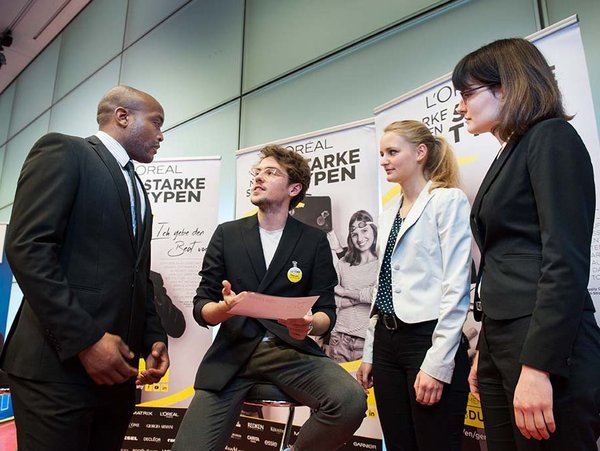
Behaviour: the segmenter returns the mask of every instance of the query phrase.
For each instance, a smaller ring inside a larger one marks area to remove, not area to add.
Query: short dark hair
[[[293,209],[303,200],[310,185],[311,174],[308,160],[295,151],[279,145],[271,144],[261,149],[261,161],[265,158],[270,157],[274,158],[287,172],[289,184],[300,183],[302,187],[301,191],[290,201],[289,210]]]
[[[495,41],[480,48],[462,58],[453,70],[452,79],[455,89],[463,90],[474,84],[488,85],[493,90],[502,89],[504,100],[500,113],[500,122],[494,131],[505,141],[512,135],[521,136],[536,123],[549,118],[561,118],[569,121],[572,117],[566,114],[562,101],[562,97],[552,70],[541,52],[528,40],[520,38],[510,38]]]

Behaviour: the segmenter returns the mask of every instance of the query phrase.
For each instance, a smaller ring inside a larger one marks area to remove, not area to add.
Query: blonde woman
[[[434,136],[425,125],[417,121],[399,121],[386,126],[380,145],[380,163],[386,173],[387,181],[400,184],[402,193],[399,202],[384,211],[379,220],[378,250],[380,269],[370,322],[366,337],[362,364],[357,373],[358,380],[365,389],[373,386],[387,450],[444,451],[459,450],[468,392],[467,376],[469,371],[467,352],[468,344],[461,331],[469,306],[471,243],[469,225],[469,204],[464,193],[458,187],[458,166],[452,150],[443,138]]]

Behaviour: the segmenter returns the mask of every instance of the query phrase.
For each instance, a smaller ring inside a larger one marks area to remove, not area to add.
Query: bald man
[[[149,201],[141,182],[133,172],[131,159],[146,164],[152,161],[163,139],[161,129],[164,119],[163,107],[151,96],[128,86],[118,86],[108,91],[99,102],[97,117],[99,130],[94,137],[82,138],[54,133],[47,134],[34,144],[23,166],[19,179],[6,241],[6,255],[24,296],[0,358],[0,365],[9,377],[17,429],[18,451],[41,450],[48,451],[119,450],[134,408],[135,384],[157,383],[168,369],[167,338],[155,309],[153,289],[149,276],[150,264],[151,216]],[[147,357],[146,370],[138,374],[137,362],[140,357]]]

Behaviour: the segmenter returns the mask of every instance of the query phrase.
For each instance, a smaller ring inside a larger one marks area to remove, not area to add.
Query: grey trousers
[[[334,451],[350,439],[363,420],[367,407],[365,394],[356,380],[336,363],[326,357],[320,357],[301,353],[276,338],[259,344],[245,368],[220,392],[197,390],[179,429],[172,451],[223,451],[234,428],[247,393],[256,382],[267,381],[274,383],[283,391],[301,403],[311,408],[314,412],[302,427],[294,446],[294,451]]]

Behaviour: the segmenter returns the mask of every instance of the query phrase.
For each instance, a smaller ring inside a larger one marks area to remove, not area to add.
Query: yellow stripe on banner
[[[244,218],[252,216],[257,214],[258,212],[258,208],[251,210],[241,216],[241,218]],[[295,209],[302,208],[306,207],[305,206],[305,204],[301,202],[296,205]]]
[[[382,196],[382,202],[384,206],[392,199],[396,196],[400,194],[401,191],[399,183],[395,185]]]
[[[168,407],[173,405],[184,400],[192,397],[195,392],[193,386],[189,386],[183,390],[172,395],[162,398],[138,404],[138,406],[145,407]]]
[[[483,417],[480,403],[470,392],[469,394],[464,424],[470,426],[484,429]]]
[[[258,209],[254,209],[242,215],[241,218],[244,218],[252,216],[258,213]]]
[[[461,165],[465,165],[470,164],[478,160],[479,158],[479,156],[475,155],[471,156],[468,156],[457,158],[458,164]]]
[[[359,367],[362,362],[361,360],[354,360],[356,361],[345,362],[338,364],[349,373],[357,371]]]
[[[367,399],[368,410],[367,411],[367,417],[372,418],[376,418],[377,416],[376,403],[374,394],[374,390],[372,388],[368,390]],[[354,360],[356,361],[345,362],[338,364],[349,373],[356,373],[362,362],[361,360]]]

